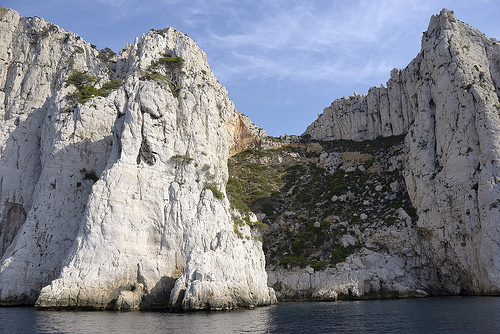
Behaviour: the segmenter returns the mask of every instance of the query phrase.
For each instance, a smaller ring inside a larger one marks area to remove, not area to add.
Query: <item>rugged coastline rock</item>
[[[384,298],[425,296],[432,293],[438,293],[435,287],[436,270],[422,250],[416,225],[418,218],[406,190],[403,173],[407,155],[403,135],[362,142],[346,141],[309,141],[303,139],[301,143],[289,143],[280,149],[270,150],[248,150],[229,158],[230,177],[226,191],[232,203],[243,201],[263,223],[260,229],[262,236],[270,287],[274,289],[279,300],[322,300]]]
[[[365,95],[358,95],[334,101],[316,121],[309,126],[305,133],[316,140],[350,139],[358,141],[402,134],[406,134],[407,162],[404,171],[406,188],[419,217],[415,227],[423,254],[432,264],[439,278],[432,281],[433,289],[440,293],[498,294],[500,286],[499,232],[496,225],[500,218],[499,207],[500,196],[498,183],[500,123],[499,115],[500,103],[500,45],[497,40],[489,38],[477,30],[457,20],[453,12],[444,9],[440,14],[432,17],[428,29],[423,35],[421,52],[405,69],[392,71],[387,87],[373,88]]]
[[[0,8],[0,271],[0,305],[35,305],[42,308],[139,309],[162,307],[187,310],[219,310],[266,305],[279,300],[313,299],[320,300],[413,297],[441,294],[500,294],[500,233],[496,225],[500,218],[499,156],[500,148],[500,43],[461,22],[447,9],[432,17],[419,54],[404,70],[394,69],[386,86],[372,87],[368,93],[335,100],[301,136],[271,138],[237,110],[207,64],[206,56],[190,38],[174,29],[150,30],[117,54],[108,49],[98,50],[78,36],[40,18],[24,18],[11,9]]]
[[[239,145],[240,150],[255,143],[251,139],[242,144],[254,129],[247,130],[248,122],[240,125],[240,135],[231,137],[226,120],[242,118],[209,68],[204,54],[190,38],[171,28],[147,33],[116,55],[109,49],[99,51],[78,37],[38,18],[24,18],[12,10],[0,8],[2,38],[0,76],[2,105],[1,180],[1,235],[0,304],[35,304],[40,307],[64,307],[129,309],[172,306],[187,309],[227,309],[269,304],[275,301],[273,290],[268,288],[261,243],[254,238],[242,239],[235,233],[225,189],[228,156],[232,147]],[[239,233],[251,235],[249,228]]]

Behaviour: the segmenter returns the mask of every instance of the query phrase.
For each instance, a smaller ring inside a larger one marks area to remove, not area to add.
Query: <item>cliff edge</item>
[[[434,289],[443,293],[499,294],[500,288],[500,233],[497,227],[500,216],[500,188],[499,184],[500,150],[500,43],[457,19],[453,12],[443,9],[440,14],[432,17],[427,31],[423,33],[421,53],[403,70],[394,69],[386,87],[372,87],[366,95],[357,95],[335,100],[304,133],[317,140],[348,139],[358,141],[405,134],[406,154],[404,172],[404,179],[409,196],[419,218],[415,227],[422,252],[421,257],[431,262],[438,275],[432,282]]]
[[[117,55],[109,49],[97,50],[79,37],[39,18],[24,18],[12,10],[0,7],[0,197],[0,256],[0,305],[35,304],[40,307],[60,307],[132,309],[158,307],[192,309],[227,309],[269,304],[275,301],[273,291],[268,288],[261,242],[251,236],[250,228],[242,229],[243,238],[236,234],[225,190],[229,152],[238,144],[240,150],[256,143],[254,139],[241,144],[248,137],[258,136],[240,124],[241,135],[233,136],[228,127],[231,120],[242,118],[207,64],[206,56],[190,38],[174,29],[152,30],[127,46]]]

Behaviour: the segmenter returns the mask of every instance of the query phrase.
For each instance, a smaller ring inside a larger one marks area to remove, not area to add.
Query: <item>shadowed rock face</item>
[[[225,187],[227,180],[227,161],[231,148],[244,149],[257,142],[244,139],[252,136],[254,125],[247,121],[239,125],[240,136],[232,136],[226,120],[242,118],[209,68],[204,54],[191,39],[171,28],[147,33],[116,55],[109,50],[97,50],[77,36],[39,18],[24,18],[14,11],[0,7],[0,171],[0,250],[2,254],[0,273],[0,304],[35,304],[40,307],[64,307],[132,309],[170,306],[186,309],[227,309],[269,304],[275,301],[273,291],[268,288],[261,242],[250,237],[250,228],[243,229],[241,237],[235,234]]]
[[[3,215],[0,225],[2,227],[0,242],[0,255],[4,254],[7,248],[12,242],[20,228],[24,223],[26,219],[26,213],[23,206],[18,203],[7,202],[5,203]]]

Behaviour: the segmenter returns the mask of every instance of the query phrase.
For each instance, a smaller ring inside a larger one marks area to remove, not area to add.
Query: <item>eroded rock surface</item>
[[[205,55],[190,38],[174,29],[152,30],[125,47],[118,56],[108,49],[98,50],[77,36],[39,18],[24,18],[14,11],[0,7],[0,305],[35,305],[48,308],[134,309],[160,307],[218,310],[271,304],[278,299],[316,299],[402,297],[463,293],[498,294],[500,285],[500,233],[496,225],[500,218],[499,158],[500,146],[500,43],[459,21],[448,9],[432,17],[419,54],[404,70],[393,70],[386,87],[373,87],[368,93],[335,100],[301,137],[271,138],[237,110],[209,68]]]
[[[500,219],[499,157],[500,133],[500,85],[500,43],[457,19],[453,13],[445,9],[439,15],[433,16],[422,40],[422,51],[404,70],[393,70],[386,87],[372,88],[367,95],[357,95],[335,101],[306,131],[312,138],[322,140],[341,139],[364,140],[384,136],[406,134],[407,162],[403,173],[409,196],[419,216],[415,229],[423,256],[429,260],[438,274],[431,282],[434,290],[443,293],[498,294],[500,285],[499,229],[495,226]]]
[[[0,249],[2,257],[0,273],[0,303],[6,304],[35,304],[40,307],[63,307],[132,309],[170,306],[188,309],[226,309],[270,304],[275,300],[273,292],[268,288],[261,242],[253,238],[243,239],[235,233],[225,189],[228,156],[233,147],[245,148],[255,144],[256,140],[240,143],[248,136],[255,138],[248,121],[239,127],[245,135],[231,136],[227,120],[242,118],[210,69],[205,55],[190,38],[173,29],[152,30],[116,55],[110,50],[97,50],[77,36],[39,18],[22,18],[14,11],[2,8],[0,27],[1,154]]]

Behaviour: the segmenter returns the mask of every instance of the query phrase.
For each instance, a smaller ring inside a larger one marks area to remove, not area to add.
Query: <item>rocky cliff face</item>
[[[447,9],[432,18],[422,40],[422,52],[403,70],[393,70],[386,86],[371,88],[367,95],[356,95],[334,101],[300,138],[272,139],[237,110],[209,68],[206,57],[191,39],[174,29],[152,30],[116,55],[109,49],[98,50],[77,36],[39,18],[24,18],[14,11],[0,7],[0,305],[34,304],[46,308],[63,307],[131,309],[161,307],[193,309],[227,309],[269,304],[279,299],[320,299],[424,296],[430,294],[498,294],[500,285],[500,234],[496,225],[500,217],[499,158],[500,146],[500,44],[456,19]]]
[[[240,121],[238,136],[231,130],[231,121],[244,119],[227,97],[227,93],[211,72],[204,54],[191,39],[171,28],[147,33],[116,55],[110,50],[97,50],[76,35],[38,18],[24,18],[14,11],[0,8],[0,137],[0,217],[0,251],[2,256],[0,274],[0,303],[5,304],[34,304],[43,307],[75,307],[127,309],[167,306],[186,309],[223,309],[268,304],[274,301],[273,291],[268,288],[261,242],[250,237],[250,229],[242,227],[240,234],[249,238],[242,238],[235,233],[225,189],[227,178],[227,161],[230,151],[256,144],[254,128],[246,129],[252,123]]]
[[[415,227],[424,258],[428,258],[437,273],[437,279],[431,282],[433,290],[443,293],[463,293],[498,294],[500,286],[500,262],[498,241],[500,237],[497,224],[500,219],[499,155],[500,135],[500,44],[477,30],[459,21],[451,11],[443,10],[440,14],[432,17],[428,30],[423,35],[421,53],[403,70],[393,70],[386,87],[372,88],[367,95],[358,95],[334,101],[315,122],[310,125],[305,133],[318,140],[346,139],[361,140],[404,134],[407,151],[404,175],[407,191],[419,217]]]

